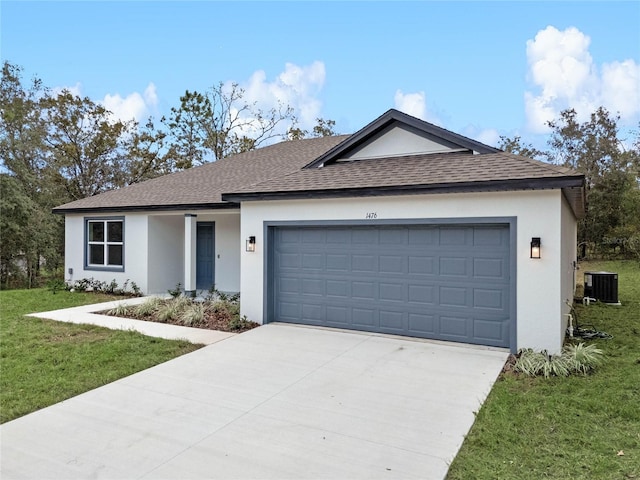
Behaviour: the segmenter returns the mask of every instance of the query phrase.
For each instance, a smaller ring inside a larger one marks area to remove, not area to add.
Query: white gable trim
[[[450,145],[445,144],[415,133],[397,125],[392,128],[370,142],[351,152],[339,161],[403,156],[408,155],[442,153],[459,152],[469,150],[464,148],[455,148]]]

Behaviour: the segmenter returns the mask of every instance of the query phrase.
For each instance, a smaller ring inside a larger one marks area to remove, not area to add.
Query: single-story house
[[[508,348],[513,352],[525,347],[560,351],[568,321],[566,300],[574,295],[577,221],[585,212],[585,177],[572,170],[507,153],[392,109],[354,134],[284,142],[56,207],[53,212],[65,215],[65,265],[69,281],[90,277],[105,281],[135,281],[144,293],[165,293],[180,282],[187,292],[204,290],[214,285],[218,290],[241,293],[241,314],[258,323],[282,322],[351,329]]]

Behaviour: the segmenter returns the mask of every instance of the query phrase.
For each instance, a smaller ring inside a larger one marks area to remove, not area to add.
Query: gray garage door
[[[505,225],[395,225],[391,226],[309,227],[274,227],[272,245],[269,320],[310,325],[325,326],[505,347],[509,347],[511,330],[510,306],[509,227]]]

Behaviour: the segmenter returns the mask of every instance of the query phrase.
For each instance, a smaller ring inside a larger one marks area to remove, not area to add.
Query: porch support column
[[[184,239],[184,287],[185,295],[189,296],[196,291],[196,243],[197,221],[197,215],[193,214],[185,214]]]

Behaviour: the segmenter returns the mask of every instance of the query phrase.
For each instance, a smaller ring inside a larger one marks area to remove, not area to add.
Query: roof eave
[[[117,206],[91,207],[83,207],[69,208],[57,207],[52,209],[52,213],[57,214],[98,213],[131,212],[145,212],[168,211],[215,210],[240,209],[239,203],[227,202],[216,202],[214,203],[184,204],[166,205],[139,205]]]
[[[264,200],[293,199],[332,198],[421,194],[446,193],[465,193],[469,192],[559,189],[582,187],[585,178],[581,175],[567,177],[480,181],[476,182],[463,182],[415,185],[407,185],[368,187],[358,187],[334,189],[288,191],[230,193],[222,194],[222,199],[226,201],[238,202]]]

